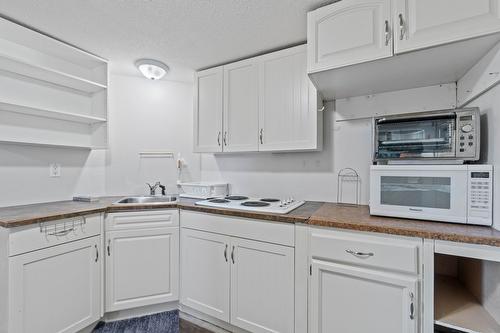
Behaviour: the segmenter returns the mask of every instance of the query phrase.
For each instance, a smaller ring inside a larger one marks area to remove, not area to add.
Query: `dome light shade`
[[[169,67],[165,64],[159,61],[150,59],[141,59],[137,61],[136,60],[135,64],[139,71],[147,78],[151,80],[159,80],[169,71]]]

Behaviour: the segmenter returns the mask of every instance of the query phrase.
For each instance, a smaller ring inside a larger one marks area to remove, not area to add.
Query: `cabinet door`
[[[75,332],[91,324],[100,318],[101,308],[101,269],[100,236],[93,237],[11,257],[9,261],[9,332],[24,333],[52,333]]]
[[[308,69],[309,73],[335,68],[392,56],[392,37],[391,0],[343,0],[308,13]]]
[[[223,104],[223,67],[217,67],[196,73],[195,78],[194,109],[194,152],[222,152],[222,126]]]
[[[290,333],[294,331],[294,248],[241,239],[233,237],[231,248],[231,324],[256,333],[272,332]]]
[[[179,244],[179,228],[175,227],[161,228],[137,230],[128,230],[108,232],[106,238],[106,311],[113,311],[178,300]]]
[[[188,229],[181,229],[181,303],[189,307],[218,319],[229,322],[229,281],[230,277],[229,254],[230,237]]]
[[[322,123],[318,124],[318,115],[317,93],[315,88],[310,81],[306,72],[306,45],[296,47],[262,56],[260,63],[260,101],[259,122],[260,126],[259,135],[259,151],[302,150],[315,149],[319,148],[318,134]]]
[[[224,124],[223,151],[230,152],[258,151],[258,113],[259,103],[258,88],[259,84],[258,79],[258,67],[255,58],[224,66]]]
[[[311,333],[329,333],[333,332],[352,333],[381,332],[388,333],[413,333],[417,331],[417,282],[417,278],[402,276],[343,265],[313,260],[312,267],[312,276],[310,277],[309,322]]]
[[[396,6],[394,22],[395,36],[395,52],[399,53],[475,37],[500,31],[500,0],[396,0]]]

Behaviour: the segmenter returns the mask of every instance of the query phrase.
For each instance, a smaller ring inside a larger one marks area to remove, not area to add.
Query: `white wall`
[[[176,182],[177,176],[175,161],[179,152],[188,164],[183,176],[183,180],[199,179],[199,156],[192,153],[193,123],[192,117],[193,83],[166,81],[150,81],[140,77],[116,75],[110,75],[111,82],[109,90],[109,119],[111,125],[109,131],[109,147],[106,176],[106,190],[109,195],[147,194],[146,182],[154,182],[159,181],[168,186],[168,192],[177,192]],[[175,158],[139,158],[140,151],[169,151],[174,152]]]
[[[0,149],[0,207],[5,206],[64,200],[68,200],[76,193],[96,195],[104,195],[104,173],[105,151],[91,151],[16,145],[1,144]],[[55,178],[49,178],[49,166],[52,162],[61,164],[61,177]]]

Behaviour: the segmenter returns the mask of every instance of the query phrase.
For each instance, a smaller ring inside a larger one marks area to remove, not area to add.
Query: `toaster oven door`
[[[407,159],[444,158],[454,158],[456,155],[456,113],[448,113],[437,115],[402,118],[382,119],[375,120],[375,160]]]

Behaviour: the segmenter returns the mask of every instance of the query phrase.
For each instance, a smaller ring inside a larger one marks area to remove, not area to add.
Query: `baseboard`
[[[250,332],[237,327],[218,319],[212,317],[195,310],[184,305],[179,305],[180,313],[180,318],[190,322],[196,325],[211,331],[215,333],[250,333]]]
[[[127,319],[149,315],[168,311],[177,310],[179,309],[179,301],[173,301],[175,302],[164,303],[145,306],[134,308],[105,313],[103,318],[101,320],[107,322]]]

